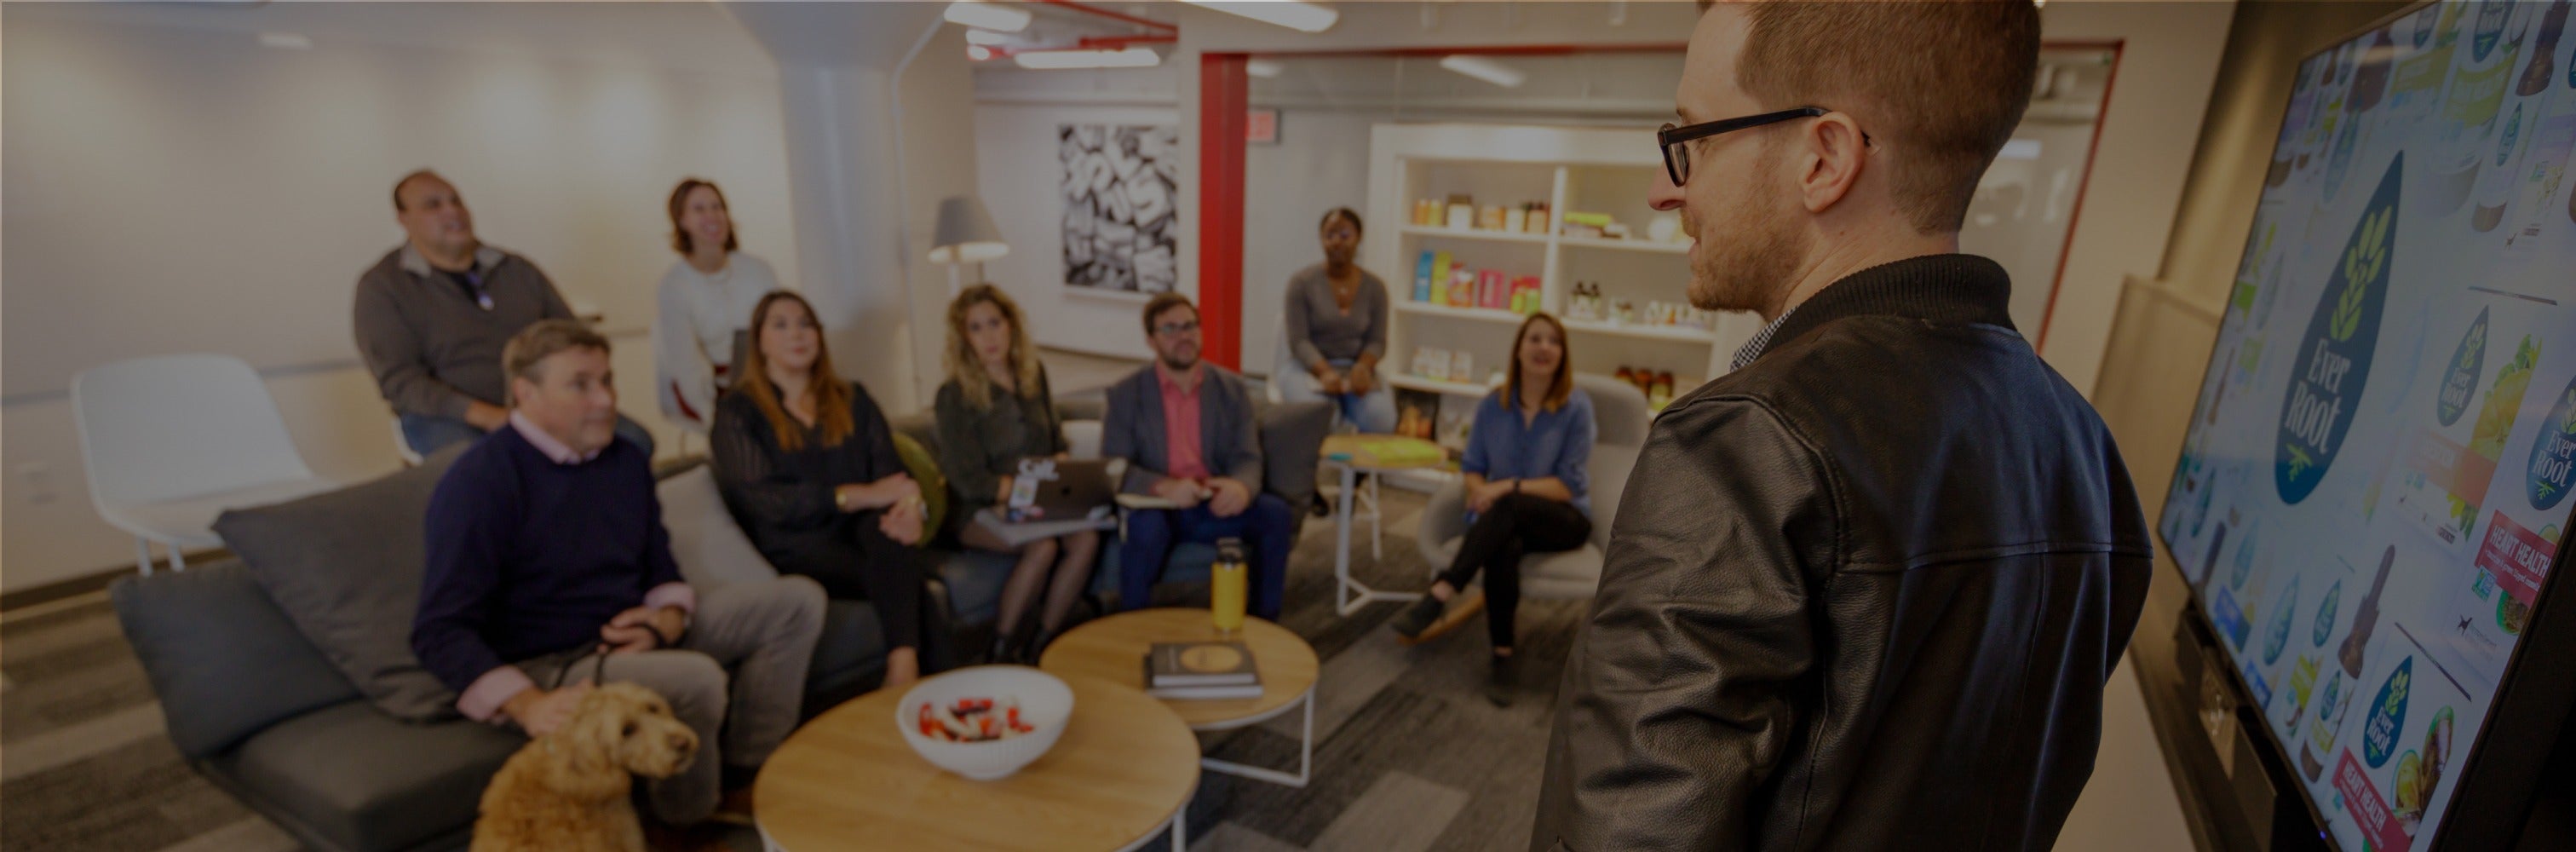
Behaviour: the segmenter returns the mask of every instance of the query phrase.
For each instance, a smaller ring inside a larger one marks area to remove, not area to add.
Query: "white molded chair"
[[[74,377],[71,390],[88,483],[95,508],[105,521],[136,536],[139,571],[152,572],[151,543],[163,544],[174,569],[184,569],[183,548],[221,545],[210,524],[224,509],[292,500],[337,486],[314,475],[301,458],[275,404],[257,373],[241,359],[216,355],[183,355],[126,360],[86,370]]]
[[[390,422],[394,444],[398,458],[405,468],[416,467],[423,463],[423,456],[412,448],[404,431],[399,417],[395,417]]]
[[[1588,463],[1592,532],[1588,543],[1572,551],[1527,555],[1521,565],[1523,597],[1538,599],[1578,599],[1593,596],[1599,581],[1610,533],[1622,492],[1644,444],[1652,418],[1645,397],[1633,386],[1605,376],[1577,373],[1574,381],[1593,401],[1597,435]],[[1416,544],[1435,576],[1453,564],[1467,529],[1462,482],[1452,482],[1435,493],[1423,510]]]

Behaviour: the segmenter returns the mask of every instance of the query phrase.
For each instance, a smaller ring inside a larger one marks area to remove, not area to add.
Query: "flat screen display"
[[[2238,676],[2327,833],[2340,849],[2389,851],[2429,847],[2453,801],[2464,758],[2478,742],[2569,524],[2576,484],[2576,197],[2568,173],[2576,132],[2576,34],[2568,34],[2569,1],[2433,2],[2306,59],[2300,68],[2159,529]]]

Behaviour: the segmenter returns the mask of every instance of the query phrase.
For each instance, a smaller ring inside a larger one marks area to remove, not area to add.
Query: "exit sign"
[[[1279,111],[1275,109],[1253,109],[1247,111],[1246,130],[1246,144],[1275,145],[1279,143]]]

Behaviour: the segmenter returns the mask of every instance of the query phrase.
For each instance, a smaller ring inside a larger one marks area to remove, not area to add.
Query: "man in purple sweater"
[[[685,826],[711,816],[724,790],[747,789],[759,766],[795,726],[812,649],[821,629],[826,598],[822,587],[804,576],[730,583],[701,593],[682,580],[663,525],[647,451],[618,436],[608,341],[575,321],[547,319],[515,335],[503,350],[512,408],[507,420],[458,458],[434,491],[427,517],[427,566],[411,644],[425,668],[459,693],[458,707],[469,719],[518,726],[535,737],[564,724],[595,678],[637,683],[665,697],[697,734],[702,751],[684,772],[650,787],[654,810],[666,822]]]

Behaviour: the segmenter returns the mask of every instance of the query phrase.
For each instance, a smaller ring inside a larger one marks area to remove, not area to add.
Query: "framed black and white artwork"
[[[1064,283],[1084,291],[1150,294],[1172,291],[1176,287],[1178,131],[1174,125],[1060,125],[1059,154],[1062,170]]]

